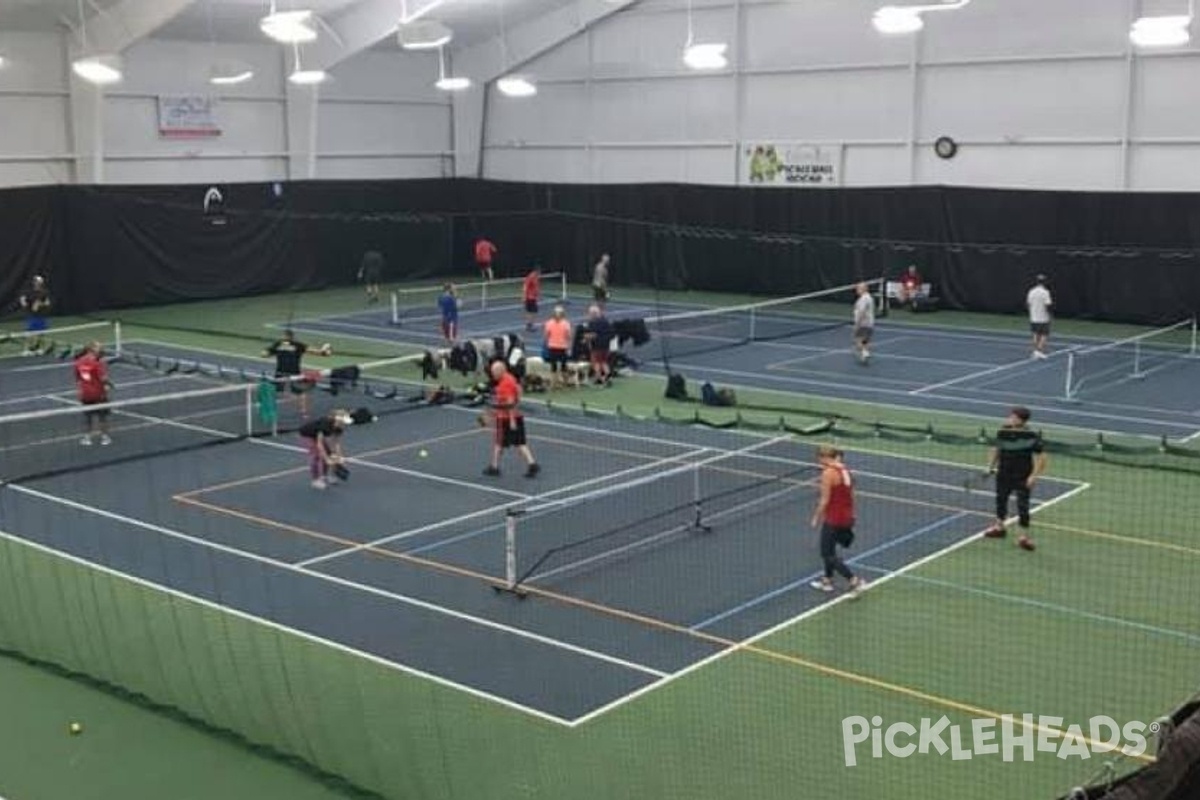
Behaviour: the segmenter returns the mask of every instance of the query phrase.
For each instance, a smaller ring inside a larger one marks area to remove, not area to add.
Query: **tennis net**
[[[99,342],[106,353],[119,356],[121,349],[121,328],[119,322],[99,321],[77,325],[49,328],[42,331],[0,331],[0,358],[18,357],[35,357],[45,359],[67,359],[78,353],[91,341]]]
[[[1181,358],[1198,356],[1197,320],[1192,318],[1135,336],[1104,344],[1073,349],[1068,352],[1064,398],[1077,401],[1085,390],[1111,386],[1133,380],[1140,380],[1157,371],[1168,368]]]
[[[857,297],[856,283],[811,293],[722,308],[658,316],[646,321],[653,336],[657,337],[664,359],[708,353],[759,341],[781,340],[846,327],[853,324],[852,307]],[[881,315],[887,311],[883,278],[865,282],[875,304],[876,313]]]
[[[524,278],[508,278],[485,282],[454,283],[460,312],[475,312],[508,307],[518,307],[523,304]],[[391,295],[391,324],[400,326],[417,321],[427,321],[437,317],[437,301],[444,290],[444,283],[434,286],[406,288],[394,290]],[[568,298],[568,286],[566,273],[561,272],[544,273],[541,277],[544,299],[549,302],[565,302]]]
[[[256,410],[256,387],[248,384],[216,387],[87,406],[76,405],[0,416],[0,484],[41,479],[243,439],[253,435],[270,433],[271,425]],[[85,438],[93,417],[104,417],[108,439],[101,439],[99,430]]]
[[[741,520],[795,498],[797,492],[809,486],[818,466],[757,452],[791,439],[779,436],[735,451],[696,450],[693,460],[672,464],[644,477],[559,500],[507,511],[505,530],[505,573],[508,589],[518,591],[526,584],[542,583],[624,560],[692,533],[711,533],[725,521]]]

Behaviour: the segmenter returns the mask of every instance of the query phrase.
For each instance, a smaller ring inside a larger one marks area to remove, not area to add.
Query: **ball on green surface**
[[[69,733],[72,735],[77,735],[83,732],[83,727],[81,723],[77,722],[71,722],[68,727]]]

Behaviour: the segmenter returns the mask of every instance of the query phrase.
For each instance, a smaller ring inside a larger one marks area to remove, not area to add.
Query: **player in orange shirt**
[[[555,306],[552,318],[545,322],[543,328],[543,336],[547,353],[547,358],[552,374],[552,378],[554,386],[562,386],[566,381],[568,360],[573,343],[573,330],[570,321],[566,318],[565,309],[561,306]]]
[[[499,461],[503,450],[515,446],[527,465],[525,477],[534,478],[540,471],[540,467],[527,443],[524,416],[519,409],[521,386],[502,361],[494,361],[490,368],[492,378],[495,382],[493,407],[494,435],[489,466],[483,471],[486,476],[500,476]]]

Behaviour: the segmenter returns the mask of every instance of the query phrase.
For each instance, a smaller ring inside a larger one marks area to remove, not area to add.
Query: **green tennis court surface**
[[[1054,796],[1108,767],[1125,772],[1145,761],[1116,754],[1006,762],[997,755],[870,758],[862,745],[856,767],[846,767],[842,721],[858,716],[915,724],[944,716],[969,730],[972,719],[1028,714],[1059,718],[1055,731],[1100,715],[1150,722],[1193,692],[1199,630],[1196,468],[1183,450],[1159,451],[1159,437],[1098,440],[1078,415],[1045,432],[1053,444],[1050,473],[1036,491],[1035,554],[976,536],[988,522],[991,496],[963,489],[987,456],[978,432],[998,422],[969,405],[942,415],[925,399],[888,409],[851,398],[788,397],[791,410],[743,411],[741,430],[673,425],[670,419],[694,419],[694,407],[664,405],[661,379],[642,374],[607,390],[555,394],[554,402],[625,414],[534,411],[529,428],[546,472],[532,487],[515,468],[491,485],[479,474],[487,444],[469,409],[424,408],[388,415],[347,442],[360,459],[350,483],[319,497],[309,489],[291,439],[261,439],[161,454],[193,442],[155,437],[182,424],[219,431],[245,418],[245,402],[144,411],[124,441],[129,460],[4,487],[2,550],[11,575],[2,602],[16,611],[0,633],[0,644],[108,681],[389,796],[590,797],[978,796],[982,785],[1020,796]],[[168,361],[207,362],[251,374],[272,322],[353,313],[350,294],[334,293],[189,306],[183,331],[138,326],[139,321],[167,325],[179,310],[132,312],[123,323],[127,347]],[[811,478],[802,468],[816,441],[841,441],[861,482],[859,539],[848,555],[873,585],[857,599],[821,595],[806,586],[819,564],[806,518],[813,501]],[[4,359],[4,415],[64,406],[72,393],[55,360]],[[366,332],[334,341],[337,363],[385,361],[367,379],[414,381],[420,372],[394,358],[421,352],[420,342]],[[229,384],[201,369],[168,372],[117,364],[121,399]],[[505,510],[536,509],[517,520],[516,558],[533,567],[525,601],[491,589],[505,580]],[[752,427],[803,427],[830,413],[856,419],[811,438]],[[738,392],[748,406],[783,406],[786,400],[766,387]],[[1140,332],[1079,326],[1079,342]],[[697,499],[713,529],[688,528]],[[708,422],[733,421],[734,412],[705,411]],[[1139,403],[1163,408],[1161,397],[1150,391]],[[970,319],[963,326],[986,329],[994,320]],[[1103,430],[1138,430],[1119,421]]]

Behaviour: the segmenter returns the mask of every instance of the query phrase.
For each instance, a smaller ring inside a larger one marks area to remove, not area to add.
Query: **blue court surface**
[[[416,406],[346,435],[353,473],[350,482],[321,491],[311,488],[299,442],[289,437],[242,439],[188,452],[132,453],[137,458],[10,483],[0,490],[0,526],[6,532],[112,571],[250,616],[557,723],[576,726],[782,626],[850,598],[811,589],[821,564],[808,518],[815,500],[812,442],[612,418],[531,411],[529,435],[544,472],[527,480],[513,459],[499,479],[481,476],[490,441],[471,408]],[[852,449],[846,458],[857,476],[858,526],[849,564],[877,581],[973,540],[992,517],[990,493],[964,488],[975,472],[960,465]],[[157,418],[151,410],[114,416],[112,449],[179,433],[221,440],[241,417],[242,407],[233,395],[190,412]],[[48,363],[43,370],[4,371],[3,414],[67,406],[69,426],[79,424],[61,371]],[[119,363],[113,368],[123,399],[211,385],[200,375],[155,376]],[[73,436],[44,434],[32,422],[20,428],[29,441],[0,440],[11,455],[50,444],[66,465],[87,466]],[[1035,492],[1038,508],[1065,500],[1087,486],[1046,478]],[[512,566],[527,572],[525,600],[501,590]],[[855,602],[874,602],[870,589]]]
[[[1036,424],[1067,426],[1093,432],[1125,433],[1187,441],[1200,436],[1200,403],[1194,388],[1200,384],[1200,359],[1194,351],[1194,331],[1188,323],[1167,334],[1124,343],[1086,337],[1053,335],[1046,360],[1030,359],[1030,342],[1022,321],[1014,317],[1011,331],[927,325],[905,311],[895,311],[877,324],[870,363],[864,367],[854,359],[849,325],[831,325],[828,316],[813,320],[794,319],[798,333],[765,341],[742,341],[741,320],[715,318],[709,326],[675,333],[671,368],[696,381],[995,418],[1016,403],[1032,408]],[[436,312],[413,314],[397,327],[384,312],[374,311],[297,321],[294,327],[307,335],[336,334],[396,342],[398,348],[430,348],[442,345]],[[461,320],[462,337],[483,337],[522,331],[524,318],[517,304],[465,312]],[[608,309],[610,319],[644,317],[651,322],[663,305],[613,302]],[[662,372],[661,341],[626,351],[650,373]],[[567,307],[572,319],[583,320],[587,303],[576,301]],[[694,307],[667,304],[668,313],[696,311]],[[540,333],[533,331],[529,351],[540,348]]]

